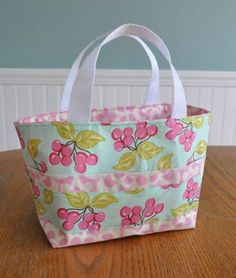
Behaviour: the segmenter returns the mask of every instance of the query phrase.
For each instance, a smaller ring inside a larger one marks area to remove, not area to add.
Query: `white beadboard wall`
[[[69,71],[65,69],[0,69],[0,151],[9,150],[19,148],[19,145],[13,123],[16,119],[26,115],[34,114],[51,111],[58,111],[60,106],[60,101],[66,77]],[[212,112],[212,123],[210,133],[210,145],[236,145],[236,72],[224,72],[178,71],[185,88],[188,103],[208,109]],[[145,89],[149,79],[150,72],[146,70],[98,70],[96,77],[95,92],[93,100],[95,106],[99,107],[106,106],[112,106],[126,104],[141,104],[144,98]],[[171,77],[169,71],[161,71],[161,92],[163,101],[171,101],[172,83]]]

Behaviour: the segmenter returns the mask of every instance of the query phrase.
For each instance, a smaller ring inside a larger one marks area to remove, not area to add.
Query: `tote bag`
[[[76,59],[67,78],[61,104],[61,113],[54,112],[25,117],[15,122],[16,128],[21,145],[26,168],[32,187],[34,202],[40,223],[51,245],[55,248],[120,238],[133,235],[142,235],[152,233],[191,228],[195,227],[205,160],[210,119],[209,111],[187,105],[184,90],[179,77],[172,64],[170,54],[164,42],[148,28],[133,24],[125,24],[99,38],[101,42],[86,56],[85,54],[98,39],[87,46]],[[99,109],[91,107],[97,59],[102,46],[121,36],[128,36],[139,42],[150,59],[152,71],[144,105],[138,106],[133,105]],[[173,79],[173,104],[160,103],[159,78],[159,70],[154,55],[142,39],[146,40],[158,48],[170,65]]]

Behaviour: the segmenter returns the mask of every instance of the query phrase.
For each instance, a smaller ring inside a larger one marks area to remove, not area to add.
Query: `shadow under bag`
[[[31,182],[34,201],[40,223],[51,245],[55,248],[107,240],[134,235],[141,235],[172,230],[195,228],[207,146],[210,117],[209,111],[187,105],[184,90],[178,75],[172,64],[169,52],[165,44],[155,33],[143,26],[132,24],[126,24],[95,40],[83,50],[74,63],[67,78],[61,105],[61,111],[24,117],[14,123],[18,134],[28,175]],[[150,59],[152,72],[143,106],[123,106],[99,109],[91,107],[97,58],[103,45],[122,36],[128,36],[140,43]],[[173,105],[166,103],[160,104],[159,75],[159,68],[153,53],[143,41],[143,39],[153,44],[158,48],[170,65],[173,79]],[[85,52],[99,39],[100,43],[85,57]]]

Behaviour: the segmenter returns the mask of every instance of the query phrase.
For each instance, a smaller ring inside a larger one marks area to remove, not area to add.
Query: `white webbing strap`
[[[146,91],[145,103],[147,104],[156,103],[160,103],[160,90],[159,69],[158,64],[154,55],[148,46],[139,38],[135,36],[127,36],[134,39],[141,44],[141,45],[147,54],[151,64],[152,72],[150,80],[148,87]],[[108,35],[108,33],[106,33],[97,38],[87,45],[76,59],[72,66],[65,83],[64,90],[62,97],[61,104],[61,111],[67,111],[69,108],[69,103],[71,95],[75,80],[78,74],[82,59],[84,58],[86,52],[94,43]]]
[[[119,27],[112,32],[87,56],[82,65],[75,80],[71,96],[69,108],[69,114],[68,119],[71,121],[89,122],[91,115],[91,102],[94,83],[95,75],[95,71],[97,59],[102,46],[114,39],[123,36],[136,36],[146,40],[154,44],[160,51],[167,60],[169,62],[172,73],[174,86],[174,97],[172,113],[172,118],[178,118],[185,117],[187,113],[187,108],[185,96],[183,87],[177,73],[172,64],[170,54],[168,49],[160,37],[153,32],[147,28],[139,25],[130,24],[126,24]]]

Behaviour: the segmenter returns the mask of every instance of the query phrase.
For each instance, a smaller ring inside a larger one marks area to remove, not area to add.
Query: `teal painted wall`
[[[141,0],[66,0],[0,0],[0,67],[55,68],[68,68],[84,46],[101,33],[108,31],[121,24],[131,22],[145,25],[157,32],[163,39],[171,51],[173,62],[177,69],[186,70],[223,70],[236,71],[236,0],[180,0]],[[140,46],[129,39],[122,38],[105,46],[99,59],[98,68],[149,68],[149,63]],[[167,68],[167,64],[159,59],[161,68]]]

